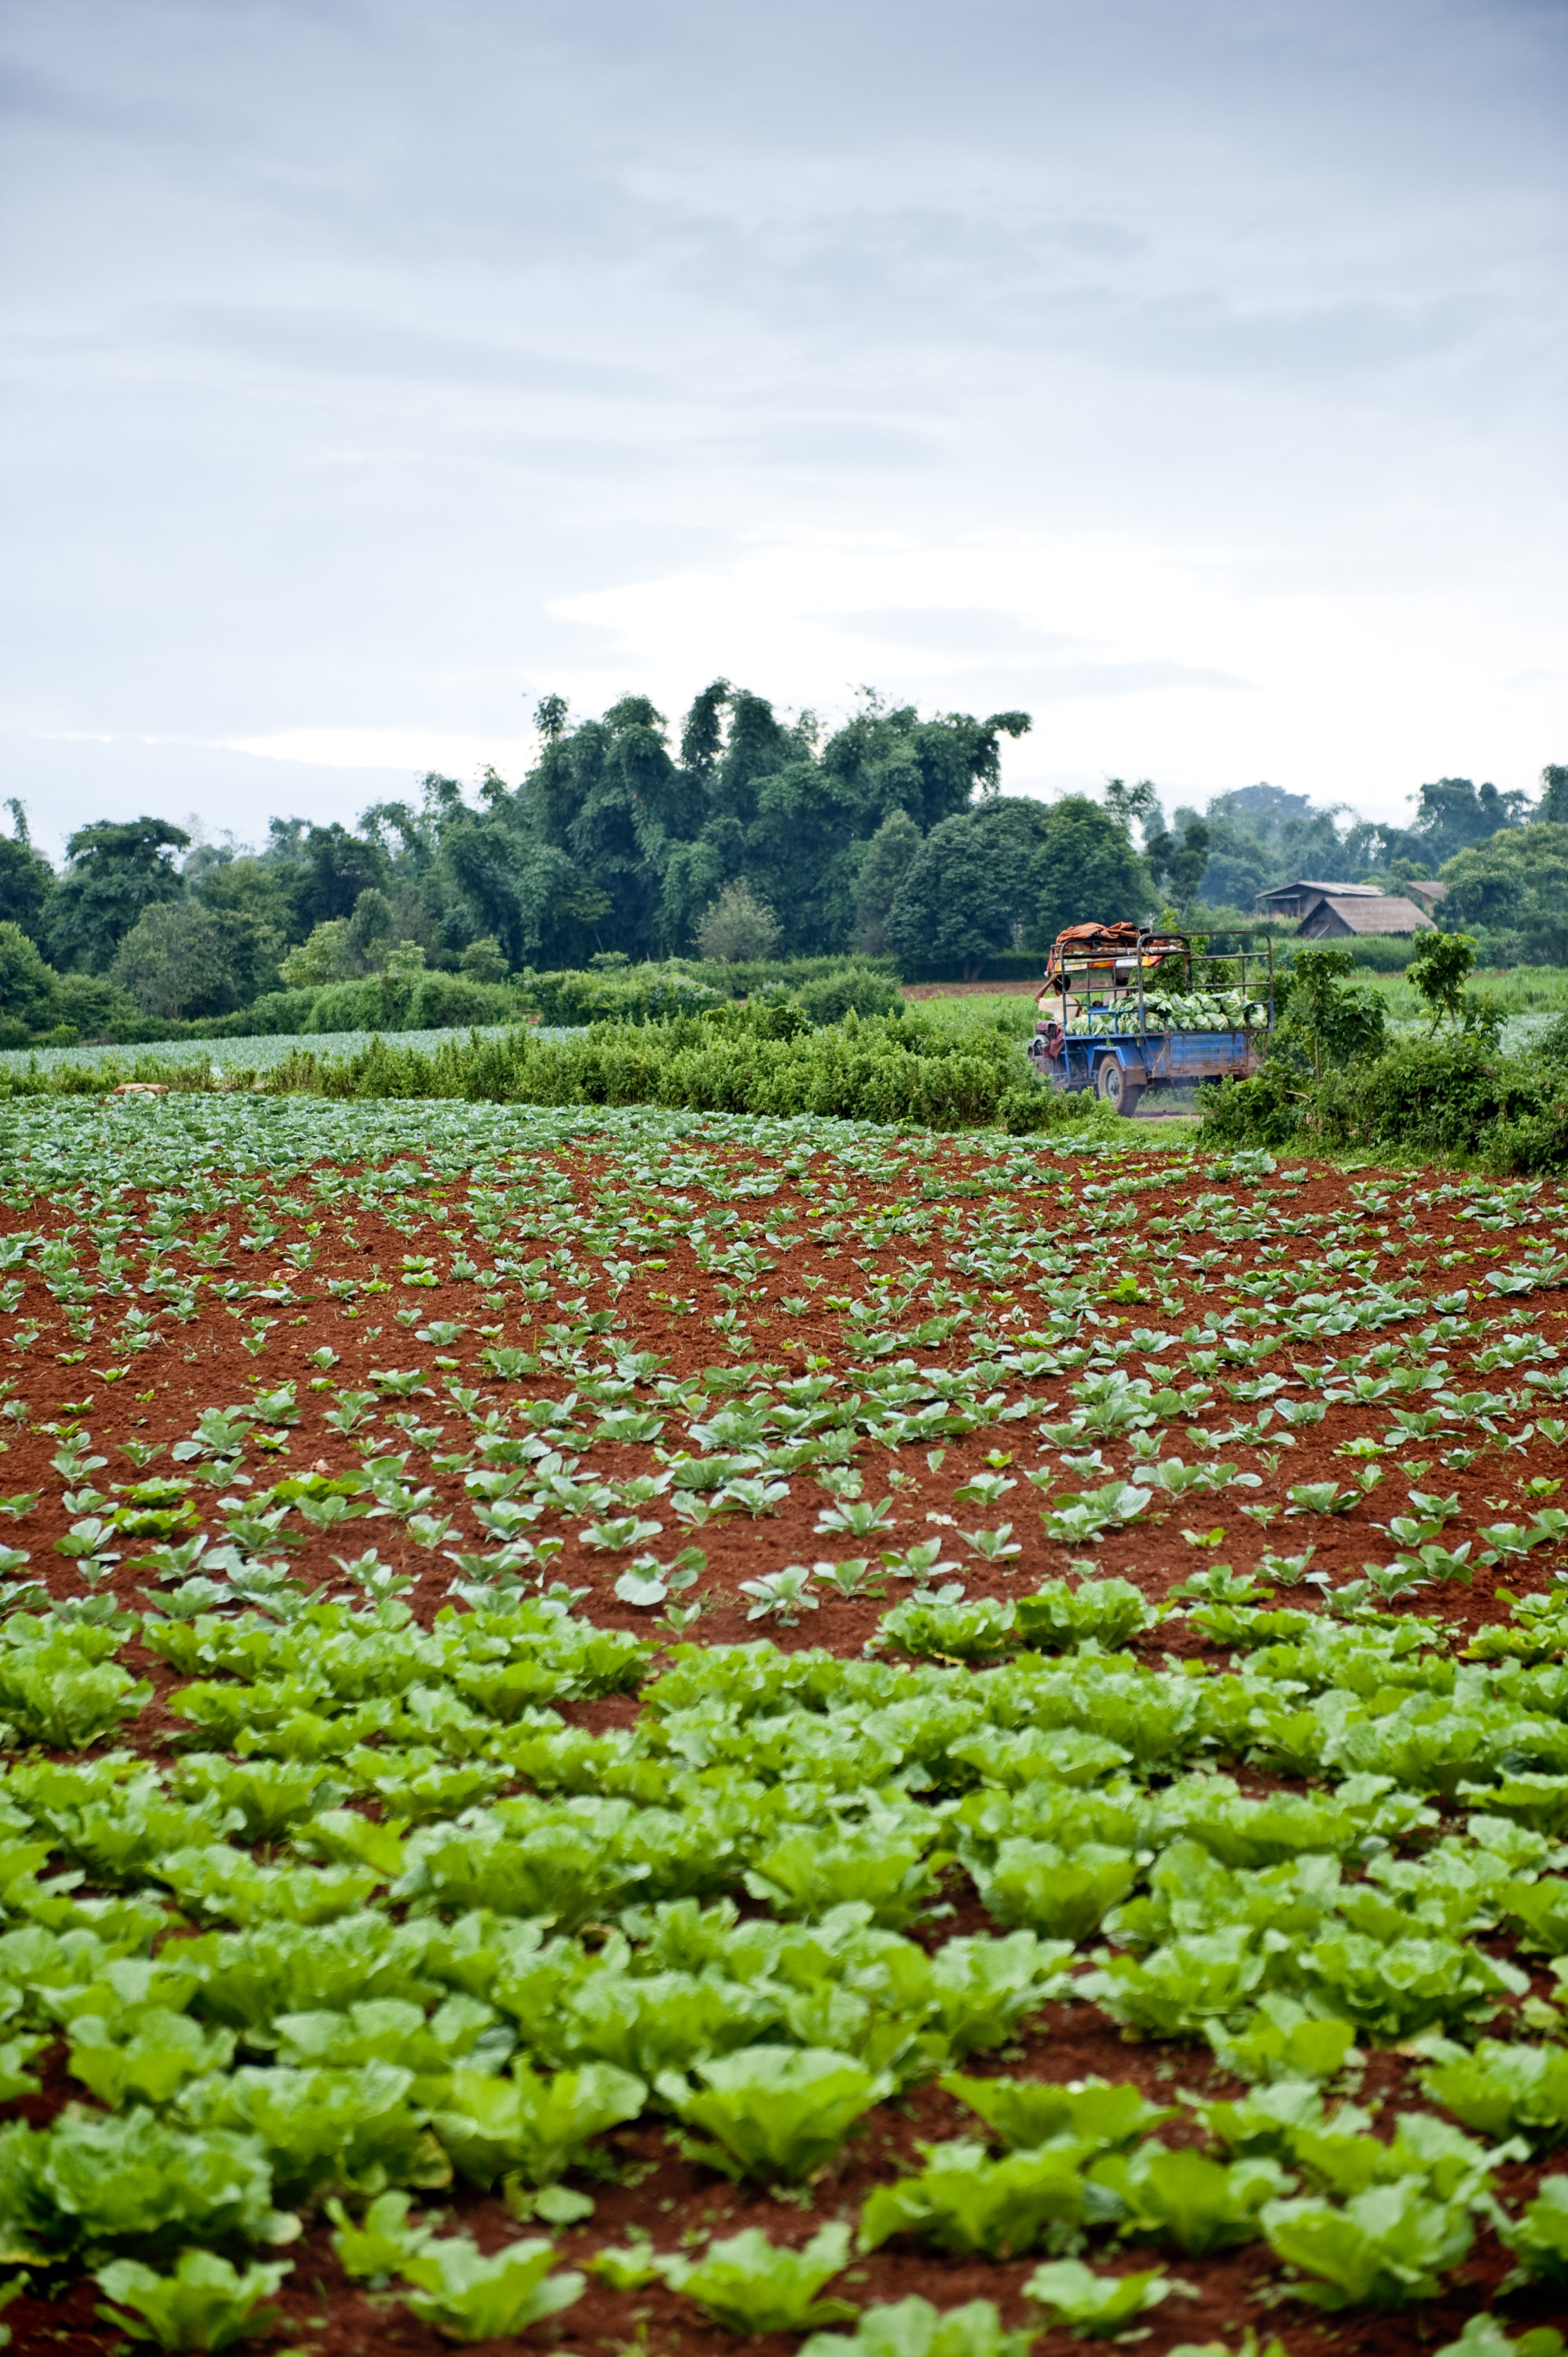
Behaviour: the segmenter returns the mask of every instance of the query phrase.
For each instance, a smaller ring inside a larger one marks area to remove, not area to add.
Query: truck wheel
[[[1132,1082],[1120,1063],[1112,1056],[1102,1062],[1096,1076],[1096,1086],[1101,1098],[1118,1114],[1130,1117],[1135,1111],[1144,1092],[1143,1084]]]

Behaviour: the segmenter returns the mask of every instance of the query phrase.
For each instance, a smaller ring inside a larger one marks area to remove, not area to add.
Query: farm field
[[[837,1121],[196,1094],[10,1102],[0,1109],[0,1685],[6,1860],[0,1886],[0,2255],[13,2347],[89,2357],[146,2330],[194,2348],[247,2322],[261,2351],[433,2352],[454,2345],[793,2355],[963,2357],[1065,2357],[1087,2330],[1139,2332],[1144,2351],[1432,2352],[1485,2313],[1522,2332],[1568,2309],[1568,1264],[1562,1186],[1201,1153],[1180,1142],[913,1135]]]
[[[301,1053],[338,1059],[351,1057],[367,1048],[375,1035],[368,1031],[319,1033],[259,1034],[228,1039],[177,1039],[145,1045],[84,1044],[68,1048],[42,1048],[0,1050],[0,1073],[25,1071],[35,1060],[41,1071],[53,1072],[64,1068],[98,1071],[110,1065],[129,1071],[143,1060],[150,1071],[166,1064],[184,1066],[209,1063],[220,1070],[250,1070],[264,1072]],[[451,1038],[449,1030],[391,1031],[381,1035],[388,1045],[430,1053]],[[479,1037],[500,1037],[506,1027],[481,1027]]]

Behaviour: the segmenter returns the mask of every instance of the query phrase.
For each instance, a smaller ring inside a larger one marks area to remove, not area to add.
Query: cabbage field
[[[915,1135],[840,1120],[177,1092],[162,1097],[11,1098],[0,1105],[0,2319],[17,2350],[544,2351],[838,2357],[1058,2357],[1109,2336],[1149,2353],[1553,2352],[1568,2300],[1568,1260],[1562,1187],[1106,1141]]]

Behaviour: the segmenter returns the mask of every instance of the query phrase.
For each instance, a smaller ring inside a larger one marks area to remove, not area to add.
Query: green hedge
[[[852,1012],[835,1028],[810,1028],[800,1009],[786,1002],[722,1009],[651,1025],[594,1024],[571,1039],[537,1039],[521,1029],[495,1039],[445,1041],[427,1054],[375,1042],[354,1058],[331,1063],[303,1052],[276,1068],[267,1085],[343,1099],[448,1098],[549,1105],[649,1104],[751,1114],[812,1114],[949,1130],[994,1123],[1018,1135],[1075,1123],[1110,1120],[1091,1096],[1062,1096],[1034,1078],[1014,1040],[996,1035],[957,1039],[911,1016],[862,1020]]]
[[[725,966],[699,962],[671,961],[527,974],[520,979],[520,992],[547,1028],[580,1028],[597,1022],[662,1023],[745,999],[770,999],[792,994],[817,1023],[836,1022],[853,1007],[859,1016],[896,1013],[902,1004],[889,962],[839,958]]]
[[[1370,1149],[1407,1157],[1470,1158],[1504,1173],[1530,1174],[1568,1169],[1568,1063],[1549,1055],[1505,1056],[1481,1038],[1401,1039],[1381,1054],[1313,1082],[1277,1057],[1252,1080],[1199,1090],[1204,1141],[1226,1146],[1251,1146]]]
[[[1330,947],[1349,950],[1359,968],[1376,973],[1403,973],[1414,953],[1419,936],[1358,936],[1326,942],[1294,939],[1275,944],[1276,963],[1288,964],[1296,949]]]

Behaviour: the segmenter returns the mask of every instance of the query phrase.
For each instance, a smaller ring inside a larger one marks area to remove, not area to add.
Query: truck
[[[1131,1116],[1150,1086],[1171,1086],[1190,1095],[1199,1082],[1251,1075],[1262,1061],[1275,1014],[1273,940],[1266,932],[1227,933],[1240,947],[1218,957],[1183,933],[1121,921],[1112,924],[1081,923],[1060,931],[1048,953],[1029,1056],[1036,1070],[1050,1085],[1068,1092],[1095,1091],[1117,1114]]]

